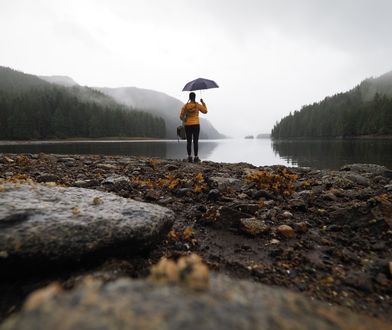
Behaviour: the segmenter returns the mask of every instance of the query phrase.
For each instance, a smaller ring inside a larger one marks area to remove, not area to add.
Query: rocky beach
[[[209,162],[189,163],[184,161],[137,157],[85,155],[21,154],[0,154],[0,311],[1,329],[182,329],[186,328],[225,329],[390,329],[392,325],[392,171],[386,167],[370,164],[348,164],[337,171],[277,166],[258,167],[245,163],[230,164]]]

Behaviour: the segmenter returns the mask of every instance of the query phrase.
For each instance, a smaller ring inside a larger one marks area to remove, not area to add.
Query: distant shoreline
[[[300,137],[282,138],[278,138],[278,139],[271,137],[271,140],[276,141],[288,141],[292,140],[299,141],[329,141],[327,140],[337,141],[342,140],[340,141],[348,140],[346,141],[353,140],[390,140],[392,139],[392,135],[362,135],[360,136],[332,137]]]

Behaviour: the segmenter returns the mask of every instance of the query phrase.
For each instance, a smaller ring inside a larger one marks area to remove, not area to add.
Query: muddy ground
[[[269,285],[284,287],[330,304],[345,306],[356,312],[392,321],[392,172],[382,167],[361,165],[347,166],[340,171],[317,170],[306,168],[288,168],[280,166],[256,167],[245,163],[227,164],[209,162],[193,163],[182,161],[133,157],[62,155],[0,154],[0,179],[15,181],[28,179],[49,184],[89,188],[112,192],[121,196],[164,206],[174,211],[176,215],[174,227],[165,240],[158,242],[155,248],[137,256],[122,255],[98,258],[81,264],[26,270],[2,277],[0,281],[0,320],[17,311],[28,293],[57,279],[66,288],[71,288],[86,274],[109,281],[121,276],[144,277],[148,275],[150,267],[163,256],[175,259],[191,252],[199,254],[212,270],[224,273],[234,278],[245,278]]]

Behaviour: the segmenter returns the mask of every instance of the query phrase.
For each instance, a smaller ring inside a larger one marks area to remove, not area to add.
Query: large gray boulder
[[[169,231],[174,219],[173,212],[163,207],[123,198],[110,193],[80,188],[71,188],[30,183],[0,183],[0,265],[17,264],[21,262],[72,261],[78,260],[90,255],[99,253],[112,254],[121,249],[125,250],[130,254],[135,251],[149,247]]]
[[[20,313],[13,316],[0,326],[0,330],[39,330],[54,329],[58,330],[123,329],[172,329],[196,329],[226,329],[291,329],[311,330],[344,329],[360,330],[369,329],[391,329],[391,325],[378,320],[354,314],[343,308],[332,307],[286,290],[264,286],[256,283],[214,275],[211,279],[210,288],[203,291],[195,291],[185,286],[154,283],[148,280],[139,280],[121,279],[105,285],[89,281],[83,286],[64,293],[59,286],[53,285],[32,294],[27,300]]]

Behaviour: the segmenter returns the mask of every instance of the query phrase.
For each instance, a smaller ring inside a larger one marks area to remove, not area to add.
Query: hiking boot
[[[194,159],[195,164],[196,162],[200,162],[200,160],[198,156],[195,156]]]
[[[192,156],[188,156],[188,162],[193,162]]]

